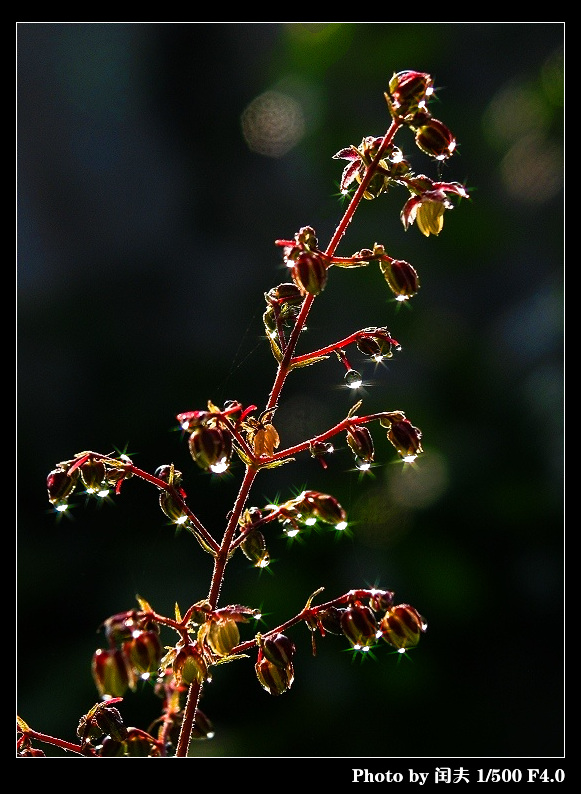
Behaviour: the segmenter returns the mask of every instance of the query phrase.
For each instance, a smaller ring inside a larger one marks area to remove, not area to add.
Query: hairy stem
[[[220,548],[214,559],[214,567],[208,599],[213,609],[217,606],[226,567],[235,531],[247,501],[251,487],[258,472],[256,468],[247,467],[234,507],[230,515]],[[351,221],[367,187],[377,169],[384,152],[391,142],[400,124],[394,120],[387,131],[373,161],[367,169],[365,175],[354,194],[324,254],[330,256],[334,254]],[[272,410],[277,406],[286,379],[291,369],[291,364],[298,340],[314,301],[314,295],[307,294],[304,300],[284,353],[283,358],[279,365],[265,410]],[[197,706],[201,691],[201,685],[195,681],[190,687],[176,755],[183,756],[187,754],[196,714]]]

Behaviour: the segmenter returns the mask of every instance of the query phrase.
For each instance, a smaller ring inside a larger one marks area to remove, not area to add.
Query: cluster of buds
[[[312,227],[307,226],[301,228],[295,235],[293,243],[287,244],[283,241],[277,241],[284,246],[284,262],[289,267],[293,282],[303,297],[308,294],[314,296],[319,295],[325,288],[328,278],[329,259],[318,248],[318,240]]]
[[[49,501],[57,512],[64,512],[68,507],[70,498],[79,486],[83,487],[85,493],[103,498],[109,495],[112,489],[119,493],[122,483],[132,475],[130,458],[122,454],[118,459],[108,458],[104,460],[90,453],[80,452],[71,460],[60,462],[47,476],[47,489]]]
[[[344,530],[347,526],[347,517],[346,512],[335,497],[314,490],[305,490],[295,498],[273,508],[273,513],[282,524],[284,533],[288,537],[295,537],[303,527],[312,527],[319,521],[325,524],[333,526],[336,530]]]
[[[368,652],[383,640],[398,651],[403,652],[416,646],[427,627],[427,623],[417,610],[408,604],[393,604],[394,592],[386,590],[373,590],[371,591],[354,591],[348,595],[345,605],[328,605],[321,608],[312,608],[307,615],[306,624],[313,633],[318,632],[323,637],[328,633],[345,636],[354,650]]]
[[[178,414],[177,419],[182,430],[189,433],[189,450],[193,460],[202,470],[218,474],[225,472],[229,467],[234,449],[232,431],[232,417],[241,411],[241,406],[237,403],[221,411],[210,403],[207,410],[198,410]]]
[[[103,625],[105,636],[108,642],[108,647],[99,649],[93,654],[92,667],[93,677],[101,697],[122,697],[128,689],[134,689],[138,680],[147,678],[158,671],[162,654],[162,649],[159,636],[159,627],[146,612],[131,610],[116,615],[108,619]]]
[[[425,236],[432,234],[438,235],[442,229],[444,212],[454,206],[449,196],[453,195],[468,199],[466,188],[458,183],[435,182],[424,175],[415,175],[401,151],[391,143],[384,145],[382,137],[365,137],[359,146],[352,145],[337,152],[333,158],[348,160],[342,175],[340,186],[342,192],[347,193],[354,182],[361,183],[373,162],[375,171],[363,195],[368,199],[376,198],[387,191],[390,186],[398,184],[407,188],[412,195],[400,213],[405,230],[417,220],[418,227]],[[443,161],[451,157],[457,146],[455,137],[445,124],[432,116],[427,106],[434,93],[433,79],[429,74],[409,70],[394,74],[389,83],[389,89],[385,96],[390,113],[397,124],[408,127],[414,134],[416,144],[423,153],[436,160]],[[413,276],[406,267],[403,273],[396,272],[400,268],[391,266],[385,269],[386,280],[397,285],[399,280]]]
[[[294,680],[294,668],[292,660],[296,649],[294,643],[283,633],[278,632],[265,636],[257,635],[258,654],[255,669],[256,675],[261,686],[270,694],[276,696],[282,694],[290,689]]]
[[[416,145],[425,153],[438,160],[444,160],[451,156],[456,147],[456,140],[448,128],[440,121],[432,117],[428,109],[428,103],[434,95],[434,84],[431,76],[426,73],[407,70],[394,74],[389,83],[389,88],[385,95],[386,101],[393,119],[410,128],[415,136]]]

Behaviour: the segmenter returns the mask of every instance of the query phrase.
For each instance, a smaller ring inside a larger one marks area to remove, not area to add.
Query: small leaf
[[[182,619],[180,609],[178,604],[176,601],[175,608],[175,616],[176,622],[180,623]]]
[[[330,357],[326,355],[322,355],[320,356],[315,356],[299,361],[295,362],[291,362],[289,370],[306,367],[328,358]]]
[[[136,599],[138,602],[142,610],[146,612],[153,612],[153,610],[149,603],[138,595],[136,595]]]
[[[215,661],[212,665],[216,666],[238,660],[238,659],[249,658],[248,654],[233,654],[228,656],[222,657]]]

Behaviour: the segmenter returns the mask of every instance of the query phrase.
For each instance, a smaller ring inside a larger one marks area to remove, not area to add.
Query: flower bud
[[[446,125],[436,119],[431,118],[423,125],[416,128],[415,135],[416,145],[425,153],[438,160],[443,160],[449,158],[456,148],[456,140]]]
[[[345,610],[335,606],[331,606],[316,611],[316,627],[320,630],[323,635],[327,632],[336,635],[342,634],[341,619],[342,615]]]
[[[47,478],[47,490],[50,503],[56,507],[65,506],[69,497],[73,493],[79,478],[79,471],[77,467],[70,476],[65,468],[56,468],[50,472]]]
[[[258,530],[251,530],[246,536],[239,546],[246,558],[250,560],[256,568],[267,567],[270,561],[269,553],[266,547],[266,542],[263,534]]]
[[[183,431],[190,432],[197,427],[199,427],[205,423],[211,416],[211,412],[203,410],[198,410],[194,411],[184,412],[177,415],[177,419]]]
[[[196,645],[188,645],[181,647],[175,657],[173,663],[173,672],[178,685],[188,685],[195,681],[201,683],[206,677],[208,672],[206,663],[202,653]]]
[[[347,516],[345,511],[335,497],[325,494],[313,491],[307,491],[305,494],[305,502],[310,505],[311,509],[316,517],[325,523],[337,526],[346,522]]]
[[[104,462],[91,459],[89,459],[80,466],[80,473],[81,479],[88,493],[95,493],[101,489],[104,483],[106,475],[106,468]]]
[[[154,473],[155,476],[167,484],[172,485],[177,488],[179,488],[182,482],[183,477],[182,473],[174,468],[173,464],[158,466]]]
[[[159,497],[159,503],[161,508],[164,513],[171,521],[182,525],[187,519],[187,514],[184,512],[182,504],[173,494],[163,491]]]
[[[343,633],[354,648],[366,648],[375,644],[377,638],[378,626],[374,614],[370,608],[359,603],[348,607],[342,612],[341,619],[341,628]]]
[[[162,649],[159,637],[156,631],[143,631],[132,638],[123,644],[123,652],[128,663],[133,670],[139,675],[146,673],[153,673],[157,671],[162,655]]]
[[[382,619],[380,623],[380,629],[382,633],[382,637],[391,645],[399,649],[404,649],[413,647],[418,644],[421,634],[426,631],[427,625],[422,617],[415,608],[407,604],[402,604],[391,608]]]
[[[377,590],[372,593],[369,600],[369,606],[374,611],[385,611],[392,607],[394,594],[392,591]]]
[[[268,304],[275,303],[279,304],[290,303],[298,305],[302,303],[303,297],[299,287],[293,283],[286,282],[278,285],[277,287],[271,289],[265,296]]]
[[[255,671],[260,684],[269,694],[276,696],[282,694],[290,689],[294,680],[294,669],[292,663],[289,663],[283,667],[279,667],[263,656],[259,653],[259,658],[255,666]]]
[[[378,332],[378,336],[361,336],[357,338],[357,346],[360,352],[371,357],[376,362],[393,357],[393,349],[395,341],[391,339],[390,335],[386,328],[372,328],[363,329],[367,332]]]
[[[273,664],[278,667],[287,667],[292,661],[296,648],[295,644],[285,635],[279,632],[275,634],[260,638],[260,647],[265,657]]]
[[[193,431],[189,440],[189,447],[192,457],[199,467],[207,471],[212,469],[220,464],[229,462],[233,450],[232,439],[229,433],[220,428],[214,427],[200,426]]]
[[[308,293],[315,296],[321,293],[326,285],[328,277],[326,262],[320,254],[314,252],[302,251],[294,262],[292,269],[292,276],[295,283],[302,293]]]
[[[393,260],[389,261],[380,261],[380,268],[388,285],[398,300],[406,300],[414,296],[418,291],[420,286],[417,272],[410,264],[402,260]]]
[[[423,106],[433,92],[433,80],[429,74],[409,70],[394,73],[389,83],[389,93],[388,104],[397,117],[405,117],[416,112],[418,108]]]
[[[347,431],[347,441],[356,458],[362,462],[369,463],[374,460],[374,446],[372,437],[367,427],[363,426],[352,426]]]
[[[423,452],[421,441],[422,434],[420,430],[412,425],[407,419],[403,418],[396,421],[392,421],[386,437],[391,442],[405,462],[412,462],[417,456]]]
[[[97,703],[89,712],[81,717],[77,730],[77,735],[83,742],[98,738],[104,735],[109,735],[114,742],[122,742],[127,735],[127,730],[124,725],[121,715],[117,708],[106,703]]]
[[[123,653],[118,649],[99,649],[94,653],[92,663],[92,672],[94,680],[101,696],[122,697],[133,682],[130,673],[127,667]]]
[[[239,630],[236,621],[230,618],[222,618],[215,620],[211,620],[208,626],[206,636],[208,644],[214,653],[221,657],[229,655],[234,647],[239,644],[240,640]]]

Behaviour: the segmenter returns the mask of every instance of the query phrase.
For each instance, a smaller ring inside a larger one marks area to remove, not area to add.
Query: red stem
[[[244,478],[226,528],[220,548],[214,559],[214,567],[208,599],[214,610],[217,605],[231,546],[238,523],[247,501],[251,487],[259,470],[247,466]],[[400,124],[394,119],[385,135],[374,159],[353,196],[325,252],[326,256],[333,256],[348,226],[351,221],[367,187],[378,167],[385,150],[391,142]],[[266,409],[271,410],[277,406],[284,384],[291,368],[291,364],[298,340],[306,321],[315,297],[307,293],[287,344],[282,360],[279,364]],[[176,754],[182,757],[187,755],[201,689],[201,684],[194,682],[190,688]]]

